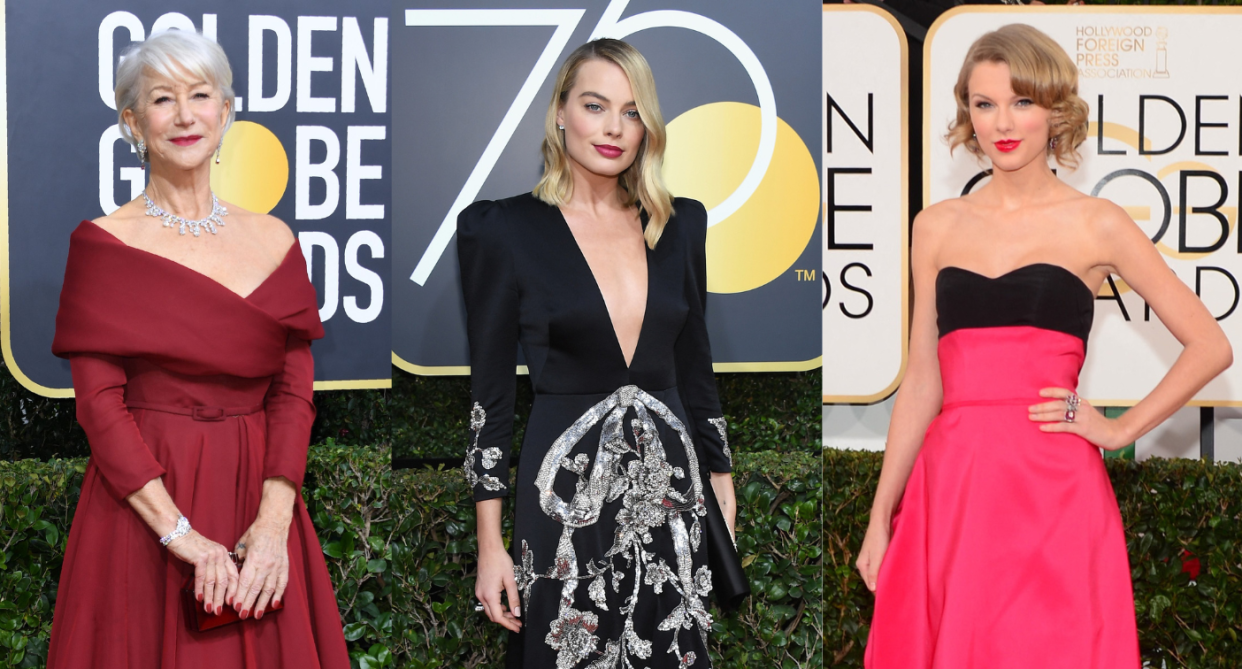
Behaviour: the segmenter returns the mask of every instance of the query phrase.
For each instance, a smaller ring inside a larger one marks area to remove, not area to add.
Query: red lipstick
[[[1002,140],[994,143],[995,147],[1000,151],[1006,153],[1014,151],[1020,144],[1022,140]]]
[[[190,146],[202,139],[202,136],[195,135],[191,136],[188,136],[173,138],[171,142],[179,146]]]
[[[616,158],[622,155],[623,151],[621,148],[610,145],[595,145],[596,150],[602,155],[607,158]]]

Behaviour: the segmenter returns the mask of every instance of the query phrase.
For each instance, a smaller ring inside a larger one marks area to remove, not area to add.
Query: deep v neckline
[[[86,220],[86,222],[124,248],[158,259],[190,273],[247,302],[269,283],[272,278],[282,270],[295,250],[299,248],[299,244],[295,239],[276,268],[272,271],[253,289],[248,293],[244,295],[229,288],[211,276],[171,259],[149,251],[130,245],[92,221]]]
[[[650,310],[651,290],[651,266],[650,249],[643,243],[646,281],[642,318],[633,352],[627,363],[624,349],[622,348],[613,317],[596,276],[578,241],[559,206],[552,206],[565,232],[569,237],[577,256],[585,267],[596,296],[604,309],[615,346],[627,371],[631,369],[641,346]],[[647,222],[646,215],[639,210],[640,224],[644,232]]]

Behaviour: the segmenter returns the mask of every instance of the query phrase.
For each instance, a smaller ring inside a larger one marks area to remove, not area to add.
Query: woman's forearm
[[[735,529],[736,507],[735,492],[731,473],[712,472],[710,481],[712,488],[727,524],[731,531]]]
[[[1191,398],[1211,380],[1230,366],[1233,360],[1231,346],[1223,333],[1215,332],[1199,340],[1188,342],[1174,364],[1153,390],[1138,403],[1119,418],[1118,423],[1122,426],[1127,443],[1131,443],[1147,433],[1185,405]]]
[[[163,485],[162,479],[157,477],[147,482],[144,486],[128,496],[126,500],[143,521],[147,524],[158,537],[165,537],[174,530],[181,514],[173,500]]]
[[[918,454],[927,428],[940,410],[942,397],[938,382],[932,387],[930,383],[914,380],[904,385],[897,395],[886,443],[881,473],[871,511],[871,522],[889,524],[893,512],[900,500]]]
[[[502,499],[496,498],[476,502],[477,525],[476,529],[479,552],[484,552],[496,549],[503,551],[504,547],[501,526]]]
[[[298,490],[290,480],[284,477],[272,477],[264,480],[261,500],[256,521],[269,524],[279,528],[287,529],[292,521],[293,510],[298,494]]]

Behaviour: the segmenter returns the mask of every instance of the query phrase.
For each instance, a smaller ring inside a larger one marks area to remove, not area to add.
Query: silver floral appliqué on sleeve
[[[499,448],[493,447],[485,449],[480,449],[478,444],[481,433],[486,422],[486,412],[479,403],[475,402],[471,411],[470,428],[473,433],[473,440],[466,454],[463,469],[467,482],[471,489],[480,484],[488,491],[499,491],[507,488],[497,477],[485,473],[481,475],[475,472],[476,455],[480,458],[484,469],[491,469],[497,465],[501,458],[502,454]]]
[[[591,658],[585,669],[621,669],[644,666],[653,653],[653,639],[643,639],[635,629],[633,619],[641,597],[658,595],[672,589],[681,599],[656,630],[671,633],[666,652],[674,655],[682,668],[696,663],[695,651],[681,652],[680,631],[697,629],[705,646],[711,617],[702,605],[711,588],[710,570],[701,566],[695,571],[692,557],[701,536],[700,518],[706,511],[696,452],[686,427],[662,401],[634,386],[622,387],[587,411],[554,442],[542,461],[536,481],[542,510],[564,528],[552,563],[544,573],[535,572],[533,552],[523,540],[519,566],[515,565],[516,580],[524,601],[529,599],[532,586],[540,579],[561,581],[558,617],[552,621],[544,642],[557,651],[556,669],[571,669]],[[596,523],[605,503],[622,501],[617,513],[614,542],[602,558],[580,565],[572,541],[574,530]],[[605,640],[600,650],[598,611],[609,611],[608,588],[621,600],[618,609],[624,625],[617,638]],[[654,418],[659,418],[677,433],[687,459],[688,471],[670,465]],[[603,422],[593,464],[585,454],[569,457],[572,448],[599,422]],[[563,469],[577,476],[576,493],[567,502],[552,489],[556,477]],[[647,549],[657,531],[670,541],[676,558],[674,565]],[[634,441],[631,447],[624,434],[627,412],[635,414],[629,425]],[[578,585],[586,584],[586,597],[578,597]]]
[[[723,417],[717,418],[709,418],[707,421],[715,427],[720,437],[723,447],[723,453],[732,468],[732,456],[728,441],[727,432],[727,420]]]

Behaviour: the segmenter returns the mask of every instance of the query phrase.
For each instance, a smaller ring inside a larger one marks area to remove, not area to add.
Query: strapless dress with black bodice
[[[943,408],[928,429],[893,522],[892,538],[878,576],[875,614],[866,653],[867,669],[1002,669],[1037,666],[1085,669],[1134,669],[1139,666],[1135,613],[1123,527],[1116,500],[1098,449],[1076,434],[1043,432],[1029,417],[1028,406],[1045,401],[1038,392],[1047,386],[1076,389],[1092,321],[1095,297],[1078,276],[1054,264],[1031,264],[994,278],[956,267],[942,268],[936,282],[939,339],[938,354],[943,391]]]

